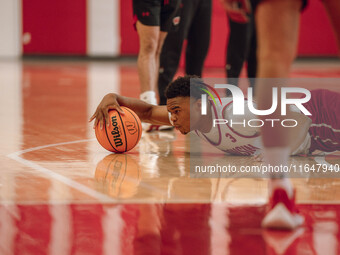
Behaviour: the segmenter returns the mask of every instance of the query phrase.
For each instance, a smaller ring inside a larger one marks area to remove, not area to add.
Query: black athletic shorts
[[[302,0],[302,4],[301,11],[305,10],[305,8],[306,8],[308,4],[308,0]]]
[[[173,30],[179,23],[180,19],[179,12],[181,0],[133,0],[133,8],[135,23],[139,21],[143,24],[149,26],[160,26],[160,30],[169,32]]]

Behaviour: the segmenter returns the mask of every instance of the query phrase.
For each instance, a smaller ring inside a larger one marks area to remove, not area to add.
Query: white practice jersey
[[[233,105],[232,98],[222,98],[222,106],[218,104],[217,107],[212,101],[211,103],[213,119],[220,119],[227,123],[221,121],[213,127],[211,129],[208,133],[203,133],[195,129],[196,134],[201,138],[205,140],[222,151],[234,155],[254,156],[260,154],[263,147],[260,135],[260,127],[248,127],[248,121],[251,120],[253,126],[259,126],[259,122],[256,122],[257,118],[254,114],[249,111],[247,99],[245,102],[245,115],[233,115]],[[310,137],[308,133],[303,143],[291,155],[302,154],[307,154],[310,146]],[[298,110],[291,107],[291,110],[300,112]],[[256,107],[255,103],[253,107]]]
[[[221,121],[213,127],[211,129],[209,133],[203,133],[197,130],[195,131],[197,135],[219,149],[229,154],[250,156],[260,154],[262,147],[262,141],[259,132],[261,128],[249,128],[247,125],[248,120],[253,119],[257,119],[256,116],[249,112],[247,105],[247,101],[245,101],[245,116],[233,116],[233,105],[232,98],[222,98],[222,105],[216,105],[211,101],[211,107],[213,119],[225,120],[226,124]]]

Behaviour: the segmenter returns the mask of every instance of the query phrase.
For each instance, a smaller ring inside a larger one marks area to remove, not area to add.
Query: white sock
[[[140,94],[140,99],[145,102],[150,104],[157,105],[156,93],[153,91],[146,91]]]
[[[264,162],[271,165],[272,166],[286,166],[288,163],[289,158],[290,154],[290,148],[286,147],[274,147],[272,148],[264,148],[263,153],[264,158]],[[270,176],[269,185],[268,187],[269,191],[269,195],[271,195],[274,190],[278,188],[281,188],[285,190],[290,198],[293,196],[293,187],[291,181],[286,177],[284,172],[278,172],[280,173],[275,173]]]

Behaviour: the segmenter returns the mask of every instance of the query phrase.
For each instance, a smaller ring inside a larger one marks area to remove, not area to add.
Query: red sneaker
[[[296,228],[302,225],[304,221],[304,217],[300,215],[296,207],[295,202],[295,191],[292,198],[289,198],[286,191],[282,188],[274,190],[274,191],[270,199],[268,206],[269,206],[269,210],[262,222],[262,227],[267,228],[282,229],[286,229],[291,230]]]

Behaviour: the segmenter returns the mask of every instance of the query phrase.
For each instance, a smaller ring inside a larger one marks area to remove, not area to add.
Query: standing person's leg
[[[156,52],[155,60],[156,62],[156,76],[155,80],[156,84],[155,85],[155,89],[156,89],[158,85],[159,78],[160,72],[159,74],[160,66],[160,61],[161,53],[163,52],[164,43],[166,39],[167,38],[169,33],[167,32],[161,31],[160,34],[157,51]],[[161,101],[162,96],[164,97],[164,95],[163,95],[159,92],[159,101]],[[165,52],[166,50],[166,49],[164,50]],[[164,94],[164,91],[163,93]],[[166,102],[165,103],[166,105]]]
[[[258,63],[258,67],[257,78],[288,78],[290,67],[295,57],[297,44],[300,12],[301,6],[301,0],[264,0],[258,5],[256,15],[256,20],[258,40],[258,51],[257,55]],[[269,192],[271,199],[271,209],[264,219],[263,223],[263,227],[284,228],[292,229],[302,224],[303,220],[295,211],[292,183],[282,174],[271,176],[269,183]],[[264,125],[261,130],[264,147],[264,161],[272,166],[287,165],[290,153],[289,144],[289,134],[287,129],[277,126],[274,128],[270,125]],[[272,102],[272,88],[281,86],[279,84],[267,83],[263,82],[257,82],[257,101],[259,109],[270,109]],[[271,116],[263,116],[260,118],[281,119],[281,110],[279,106],[278,108]]]
[[[202,76],[203,65],[208,52],[210,41],[211,22],[212,2],[211,0],[199,0],[196,12],[192,19],[191,26],[189,29],[187,40],[188,40],[186,51],[186,74],[193,75]]]
[[[296,55],[300,14],[301,0],[287,0],[283,1],[277,0],[264,0],[259,4],[256,15],[256,19],[258,40],[257,50],[258,67],[257,78],[288,78],[291,65]],[[287,146],[288,140],[285,136],[284,128],[279,129],[273,128],[269,125],[264,125],[262,131],[264,146],[267,147]],[[272,102],[272,87],[278,86],[278,84],[258,84],[257,92],[257,100],[259,109],[270,109]],[[274,140],[272,134],[282,131],[283,135]],[[275,114],[279,115],[280,111],[279,107]]]
[[[160,101],[159,102],[160,105],[166,105],[166,98],[164,94],[165,89],[172,80],[177,70],[179,63],[184,39],[181,35],[181,33],[170,32],[165,40],[162,51],[160,57],[160,63],[158,83],[158,89]]]
[[[156,0],[133,0],[134,15],[136,20],[136,27],[139,37],[140,46],[137,63],[139,76],[141,87],[141,93],[140,98],[145,101],[152,104],[157,104],[155,89],[158,77],[159,58],[163,43],[169,29],[172,23],[179,19],[179,16],[176,20],[176,16],[179,6],[179,0],[170,0],[166,1]]]
[[[143,100],[153,104],[157,103],[154,91],[155,89],[157,65],[156,57],[159,46],[158,46],[160,35],[160,26],[152,26],[144,25],[140,22],[138,20],[136,26],[139,37],[140,48],[137,61],[138,71],[141,87],[141,95],[145,95],[145,98],[140,98]]]
[[[178,68],[179,63],[181,55],[183,43],[187,35],[189,27],[190,26],[193,13],[193,0],[182,0],[182,7],[180,10],[180,22],[176,31],[170,31],[167,36],[164,43],[160,57],[160,63],[158,83],[158,88],[160,101],[159,104],[164,106],[166,103],[166,99],[164,95],[165,89],[172,80]]]
[[[139,38],[139,50],[137,64],[139,78],[141,89],[141,93],[140,98],[148,103],[157,104],[155,90],[157,72],[157,62],[156,57],[159,47],[159,43],[161,35],[161,15],[162,3],[158,0],[149,1],[143,0],[133,0],[133,7],[134,17],[136,22],[135,25]]]

